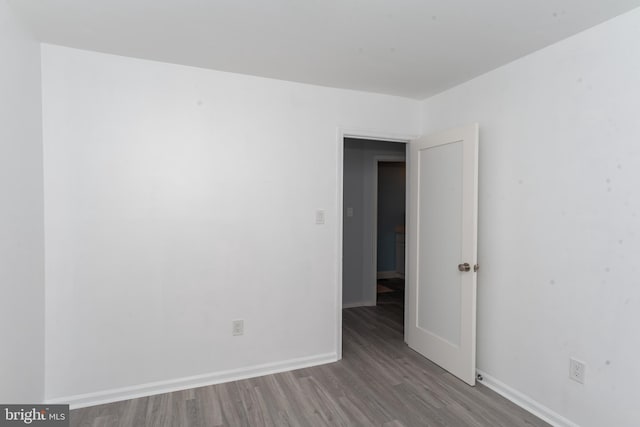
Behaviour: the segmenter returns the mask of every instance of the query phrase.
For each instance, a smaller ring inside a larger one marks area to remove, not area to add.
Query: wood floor
[[[469,387],[408,348],[402,338],[402,306],[388,299],[375,307],[352,308],[343,311],[343,359],[336,363],[257,378],[80,409],[71,411],[71,426],[172,426],[383,426],[387,427],[436,426],[487,426],[494,427],[547,426],[547,424],[481,385]]]

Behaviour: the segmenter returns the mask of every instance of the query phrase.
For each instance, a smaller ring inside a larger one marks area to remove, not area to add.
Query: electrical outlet
[[[323,210],[316,210],[315,219],[315,223],[319,225],[325,224],[325,211]]]
[[[586,372],[586,364],[583,362],[573,358],[570,358],[570,367],[569,378],[579,383],[584,384],[585,380]]]
[[[232,323],[232,335],[235,336],[239,336],[244,334],[244,321],[242,320],[233,320]]]

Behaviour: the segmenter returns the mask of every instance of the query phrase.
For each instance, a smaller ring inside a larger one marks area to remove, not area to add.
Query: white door
[[[410,177],[409,183],[408,256],[407,318],[405,330],[407,345],[469,384],[475,386],[476,322],[477,207],[478,161],[478,125],[474,124],[412,141],[408,161]]]

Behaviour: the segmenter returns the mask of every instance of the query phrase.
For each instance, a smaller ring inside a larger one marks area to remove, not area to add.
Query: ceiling
[[[326,86],[353,89],[423,99],[627,11],[640,6],[639,0],[291,0],[9,0],[13,7],[44,42],[109,53]]]

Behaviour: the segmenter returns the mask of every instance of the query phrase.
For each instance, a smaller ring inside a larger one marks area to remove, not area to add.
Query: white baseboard
[[[400,278],[404,278],[404,274],[396,271],[380,271],[382,272],[377,272],[377,279],[387,279]]]
[[[519,406],[548,423],[556,427],[579,427],[578,425],[552,410],[520,392],[492,377],[484,372],[477,370],[477,373],[483,377],[479,382]]]
[[[47,404],[69,404],[71,409],[75,409],[165,393],[216,384],[256,377],[335,362],[339,359],[334,352],[315,356],[293,359],[285,361],[265,364],[249,367],[193,376],[126,387],[46,400]]]
[[[347,303],[342,306],[343,309],[359,307],[368,306],[376,306],[376,302],[366,301],[362,301],[364,302]]]

